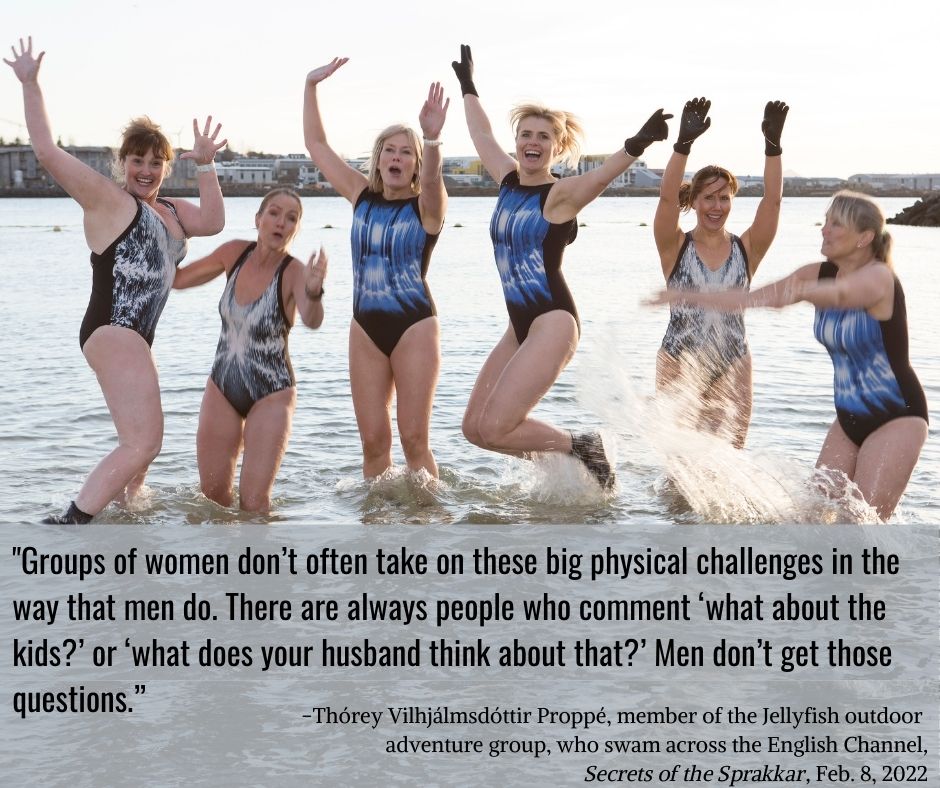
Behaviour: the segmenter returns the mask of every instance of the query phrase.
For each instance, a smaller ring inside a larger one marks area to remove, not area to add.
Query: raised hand
[[[473,80],[473,62],[471,50],[469,45],[461,44],[461,61],[452,61],[452,66],[460,83],[462,95],[472,94],[478,96]]]
[[[314,300],[319,300],[322,296],[323,292],[323,283],[327,274],[328,264],[328,257],[326,252],[322,245],[312,254],[305,267],[304,281],[305,291],[307,297]]]
[[[306,81],[308,85],[316,85],[329,77],[350,59],[347,57],[335,57],[330,63],[310,71],[307,76]]]
[[[674,146],[676,152],[688,156],[693,142],[710,127],[711,119],[707,117],[711,105],[710,101],[703,97],[686,101],[681,117],[678,139]]]
[[[439,82],[434,82],[430,86],[427,98],[419,114],[419,122],[426,141],[433,140],[438,140],[446,118],[447,110],[449,106],[449,97],[445,102],[443,88]]]
[[[24,84],[38,81],[39,69],[45,52],[40,52],[38,57],[33,57],[31,36],[29,36],[25,45],[22,38],[19,39],[20,52],[18,54],[15,46],[11,46],[13,60],[2,60],[12,68],[19,81]]]
[[[648,146],[654,142],[664,140],[668,137],[668,126],[666,121],[672,118],[673,114],[665,114],[661,107],[649,118],[637,134],[625,140],[624,149],[627,154],[635,158],[641,156]]]
[[[778,156],[782,154],[782,149],[780,145],[780,139],[789,108],[784,101],[768,101],[765,107],[761,128],[765,138],[765,156]]]
[[[180,159],[194,159],[197,165],[209,164],[213,161],[216,153],[227,144],[227,138],[217,143],[216,139],[221,129],[221,124],[217,123],[210,137],[209,133],[213,116],[208,116],[205,122],[203,130],[200,134],[197,119],[193,119],[194,144],[192,150],[180,155]]]

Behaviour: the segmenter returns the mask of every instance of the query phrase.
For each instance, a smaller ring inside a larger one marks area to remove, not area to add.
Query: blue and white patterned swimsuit
[[[252,406],[263,397],[295,385],[295,379],[288,352],[288,335],[291,325],[284,308],[282,293],[283,274],[293,257],[285,256],[265,291],[253,302],[243,305],[237,302],[235,292],[238,273],[256,244],[252,243],[247,246],[230,271],[219,305],[222,328],[210,377],[231,405],[245,419]]]
[[[927,406],[924,392],[909,362],[906,303],[900,283],[895,276],[893,312],[890,320],[878,321],[862,309],[816,309],[814,325],[815,338],[829,351],[834,366],[834,398],[838,421],[846,435],[857,445],[882,425],[896,418],[915,416],[928,420]],[[818,279],[835,278],[839,268],[829,260],[820,265]]]
[[[553,183],[525,187],[520,184],[518,171],[514,170],[504,176],[490,225],[490,232],[508,313],[517,340],[520,345],[525,341],[533,321],[542,314],[556,310],[568,311],[575,319],[580,334],[580,323],[573,299],[561,272],[562,258],[566,246],[576,239],[578,227],[576,218],[557,225],[549,222],[543,217],[543,207]]]
[[[101,255],[92,253],[93,283],[92,292],[80,330],[81,347],[99,326],[112,325],[132,329],[141,335],[148,345],[152,345],[157,323],[167,301],[179,263],[187,252],[187,240],[173,238],[155,210],[137,199],[137,213],[129,225]],[[168,200],[157,199],[177,216],[175,208]]]
[[[722,376],[732,364],[749,353],[742,313],[721,312],[689,304],[672,304],[670,311],[670,320],[661,347],[669,356],[677,359],[685,353],[691,353],[711,371],[714,378]],[[746,253],[739,237],[731,235],[731,253],[721,267],[712,272],[698,254],[690,231],[686,236],[675,265],[668,279],[668,288],[706,292],[749,287],[750,277]]]
[[[354,206],[351,241],[354,282],[353,317],[384,355],[390,356],[406,330],[421,320],[436,315],[436,309],[425,279],[432,251],[440,234],[428,234],[422,226],[417,197],[398,200],[386,200],[382,194],[363,189]]]

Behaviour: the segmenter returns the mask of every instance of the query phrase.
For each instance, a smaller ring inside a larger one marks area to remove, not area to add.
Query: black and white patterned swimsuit
[[[672,304],[670,312],[670,320],[661,346],[663,351],[677,360],[683,354],[691,352],[712,371],[715,377],[720,377],[735,362],[749,353],[742,313],[727,313],[688,304]],[[698,254],[690,231],[686,236],[675,265],[668,279],[668,287],[681,290],[712,291],[750,287],[750,278],[746,253],[739,237],[731,235],[731,251],[725,263],[715,271],[709,270]]]
[[[137,213],[129,225],[101,255],[92,252],[93,283],[92,292],[80,330],[80,343],[82,347],[97,328],[107,325],[129,328],[141,335],[148,345],[152,345],[157,323],[167,301],[179,263],[187,252],[187,240],[173,238],[164,222],[153,208],[137,199]],[[179,223],[175,208],[171,202],[158,198],[159,202],[169,208]]]
[[[239,304],[234,296],[239,271],[256,245],[252,243],[247,246],[230,271],[219,305],[222,322],[222,329],[210,377],[234,409],[245,419],[255,402],[266,396],[295,385],[295,379],[288,353],[288,335],[291,325],[285,310],[281,293],[283,274],[293,257],[285,256],[265,291],[254,301],[245,305]]]

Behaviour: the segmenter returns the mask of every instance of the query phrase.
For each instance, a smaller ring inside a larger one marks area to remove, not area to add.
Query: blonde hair
[[[293,189],[286,187],[277,187],[266,193],[256,213],[256,217],[260,217],[263,212],[270,201],[276,197],[282,195],[288,196],[292,198],[297,202],[298,208],[298,221],[302,218],[303,212],[303,207],[300,195]]]
[[[518,128],[521,122],[530,117],[536,117],[547,121],[551,124],[559,151],[558,161],[563,162],[572,168],[576,167],[580,159],[584,134],[583,128],[578,118],[570,113],[560,110],[554,110],[542,105],[527,103],[515,106],[510,113],[510,121],[514,136],[518,134]]]
[[[381,131],[375,141],[370,159],[367,165],[368,189],[373,192],[382,193],[384,186],[379,168],[379,160],[382,149],[388,139],[398,134],[404,134],[408,137],[410,145],[414,148],[416,160],[415,171],[412,178],[411,188],[415,195],[420,194],[420,176],[423,157],[423,149],[420,138],[412,128],[401,124],[394,124]]]
[[[163,157],[166,163],[164,177],[168,176],[170,172],[170,163],[174,157],[174,152],[168,139],[163,133],[160,126],[152,121],[148,116],[141,116],[131,120],[122,133],[122,143],[115,156],[112,166],[112,174],[119,181],[124,181],[124,161],[128,155],[144,156],[152,151],[158,155]]]
[[[709,165],[697,171],[691,181],[685,181],[680,185],[679,194],[679,206],[682,211],[688,211],[699,194],[706,188],[721,179],[726,180],[730,187],[732,195],[738,194],[739,186],[738,181],[732,173],[726,169],[717,165]]]
[[[885,218],[880,208],[871,197],[861,193],[848,190],[841,190],[835,194],[826,211],[826,216],[839,224],[851,228],[860,233],[870,230],[873,234],[872,249],[876,258],[891,267],[892,263],[891,255],[893,239],[885,227]]]

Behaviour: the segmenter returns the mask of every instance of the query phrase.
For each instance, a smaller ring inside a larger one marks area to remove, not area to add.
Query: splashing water
[[[725,436],[696,429],[702,410],[697,387],[676,387],[676,391],[649,397],[639,395],[625,368],[609,362],[617,356],[612,351],[602,359],[596,355],[584,360],[579,386],[579,401],[602,419],[603,423],[625,443],[631,471],[652,491],[672,518],[692,522],[696,520],[714,523],[804,523],[877,522],[877,515],[861,498],[856,487],[843,475],[814,476],[803,466],[774,452],[734,448]],[[726,413],[723,422],[731,424],[733,413]]]

